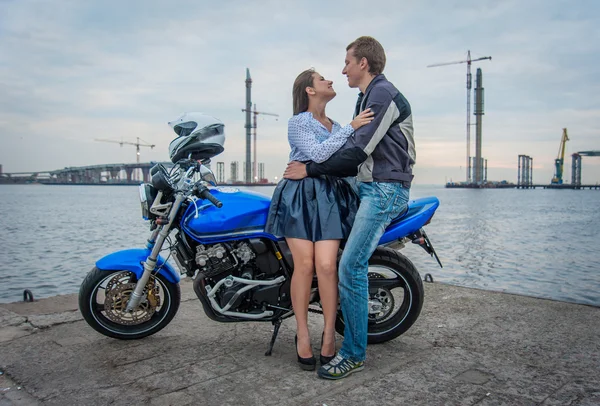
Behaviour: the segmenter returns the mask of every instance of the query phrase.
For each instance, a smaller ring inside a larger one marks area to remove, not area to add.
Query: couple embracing
[[[292,302],[297,324],[295,343],[298,361],[303,370],[316,369],[316,360],[313,355],[307,321],[309,299],[313,275],[316,269],[325,326],[321,336],[319,377],[327,379],[340,379],[363,368],[366,355],[368,316],[368,262],[386,228],[407,206],[415,156],[411,108],[406,99],[383,75],[386,59],[383,47],[373,37],[360,37],[347,46],[343,74],[347,76],[349,86],[360,90],[352,122],[343,127],[325,115],[326,104],[336,96],[331,82],[313,70],[304,71],[295,80],[293,88],[293,115],[288,124],[288,139],[291,147],[290,162],[274,193],[267,223],[266,232],[285,237],[293,256],[294,270],[291,285]],[[345,327],[343,344],[336,355],[335,324],[338,301],[338,289]],[[339,278],[336,264],[339,246],[343,239],[345,246],[339,265]]]

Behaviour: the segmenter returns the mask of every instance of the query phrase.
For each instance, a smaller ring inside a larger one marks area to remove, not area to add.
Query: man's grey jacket
[[[381,182],[402,183],[408,188],[413,178],[412,169],[416,159],[415,145],[414,141],[411,108],[404,96],[381,74],[374,77],[364,93],[360,93],[358,99],[354,116],[368,108],[374,112],[374,118],[372,122],[356,130],[343,146],[326,161],[319,164],[312,162],[308,163],[306,168],[308,176],[314,177],[325,174],[339,176],[352,176],[357,175],[357,180],[364,182]]]

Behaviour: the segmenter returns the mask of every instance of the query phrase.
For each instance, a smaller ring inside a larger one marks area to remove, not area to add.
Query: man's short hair
[[[353,54],[359,62],[363,57],[367,59],[369,66],[369,73],[376,75],[383,73],[386,62],[385,52],[381,44],[375,39],[369,36],[361,36],[347,46],[346,51],[353,49]]]

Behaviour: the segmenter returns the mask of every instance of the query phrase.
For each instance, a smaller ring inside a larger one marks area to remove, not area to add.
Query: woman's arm
[[[326,161],[330,157],[344,145],[348,137],[352,135],[354,131],[353,127],[349,124],[337,131],[320,144],[318,140],[312,124],[309,117],[304,116],[295,116],[290,119],[288,123],[288,138],[290,145],[294,146],[312,161],[319,163]]]

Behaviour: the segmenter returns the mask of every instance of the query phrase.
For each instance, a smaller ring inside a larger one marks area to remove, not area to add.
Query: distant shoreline
[[[72,186],[138,186],[144,182],[118,183],[92,183],[88,182],[82,183],[56,182],[6,182],[6,183],[0,181],[0,185],[42,185],[46,186],[49,185]],[[276,186],[276,183],[249,183],[251,184],[243,183],[219,183],[218,186],[237,186],[241,187],[252,186]]]

